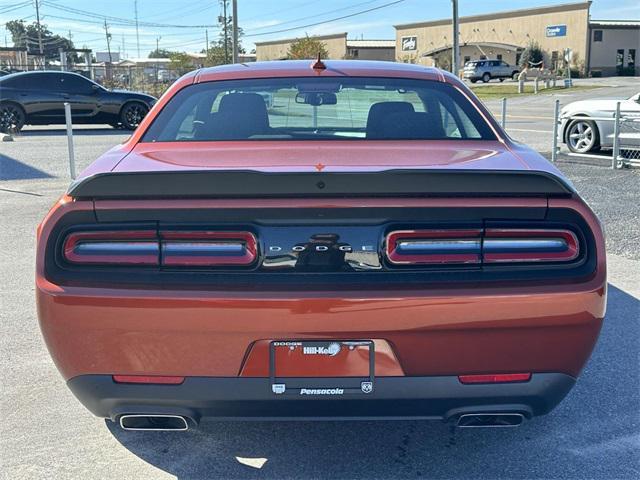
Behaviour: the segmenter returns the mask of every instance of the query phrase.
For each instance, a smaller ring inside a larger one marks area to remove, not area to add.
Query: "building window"
[[[359,53],[358,49],[353,49],[351,52],[352,59],[353,58],[357,58],[359,57]]]
[[[503,58],[502,54],[497,54],[496,58],[498,59],[496,60],[502,60]]]
[[[596,42],[602,42],[603,40],[603,31],[601,30],[594,30],[593,35],[593,41]]]
[[[616,55],[616,67],[618,68],[622,68],[624,64],[624,49],[618,49]]]
[[[551,64],[552,70],[557,71],[558,69],[558,51],[552,51],[551,60]]]
[[[464,56],[464,64],[465,64],[469,62],[470,62],[471,58],[470,56]]]
[[[635,68],[636,50],[637,49],[629,49],[628,54],[627,62],[627,66],[631,68]]]
[[[481,60],[485,60],[488,58],[484,55],[481,55],[480,58]]]

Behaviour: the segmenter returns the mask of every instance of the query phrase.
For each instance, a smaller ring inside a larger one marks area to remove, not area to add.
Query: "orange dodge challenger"
[[[536,152],[510,139],[470,90],[454,76],[440,70],[387,62],[317,60],[245,64],[202,69],[183,76],[165,93],[129,139],[97,159],[52,208],[38,229],[36,284],[39,322],[51,355],[72,392],[93,414],[118,422],[124,429],[186,430],[206,417],[257,419],[414,418],[443,419],[461,426],[512,426],[553,409],[572,388],[599,335],[606,304],[605,248],[600,222],[563,175]]]

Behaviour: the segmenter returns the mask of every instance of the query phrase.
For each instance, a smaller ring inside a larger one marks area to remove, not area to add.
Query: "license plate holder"
[[[269,347],[269,362],[270,382],[272,393],[276,395],[292,395],[308,397],[317,397],[351,395],[365,395],[373,392],[375,376],[375,344],[373,340],[285,340],[281,341],[271,341]],[[311,359],[315,360],[308,362],[311,366],[325,364],[330,372],[332,360],[344,363],[346,355],[357,355],[357,363],[361,368],[364,364],[362,357],[365,352],[369,356],[366,360],[366,371],[355,371],[354,375],[341,375],[293,376],[278,369],[279,361],[283,363],[283,355],[289,362],[298,360]]]

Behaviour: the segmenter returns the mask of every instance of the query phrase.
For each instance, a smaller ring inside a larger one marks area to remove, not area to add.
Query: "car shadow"
[[[105,422],[113,436],[127,449],[145,461],[181,479],[212,478],[421,478],[634,478],[640,465],[637,455],[638,433],[637,413],[640,409],[638,389],[640,377],[637,361],[640,356],[640,301],[610,284],[607,317],[597,346],[577,385],[563,402],[549,415],[535,418],[519,428],[458,430],[440,422],[413,421],[277,422],[242,422],[204,421],[199,429],[181,433],[123,431],[109,420]]]
[[[51,175],[43,171],[30,166],[6,155],[0,153],[0,180],[13,180],[36,179],[53,178]]]

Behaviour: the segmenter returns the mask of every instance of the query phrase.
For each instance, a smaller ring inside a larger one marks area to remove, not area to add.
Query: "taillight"
[[[391,232],[386,238],[386,257],[393,264],[421,265],[428,264],[473,264],[480,263],[481,245],[481,229],[466,229],[462,230],[408,230]]]
[[[186,378],[182,376],[161,376],[155,375],[151,376],[137,375],[113,375],[112,377],[114,382],[119,383],[142,384],[153,384],[176,385],[182,384]]]
[[[158,265],[160,248],[155,231],[142,231],[109,231],[75,232],[68,235],[64,243],[64,256],[67,261],[80,264],[129,265]]]
[[[249,266],[257,259],[257,240],[251,232],[228,232],[194,231],[185,232],[171,231],[169,232],[161,232],[161,251],[162,265],[171,266]]]
[[[386,238],[386,256],[389,263],[396,265],[463,264],[474,264],[568,262],[575,260],[580,252],[579,239],[573,231],[562,229],[486,228],[488,229],[447,229],[391,231]]]
[[[579,244],[576,235],[568,230],[524,229],[486,229],[483,244],[483,263],[523,262],[566,262],[574,260],[579,255]]]
[[[258,249],[256,237],[251,232],[225,231],[193,231],[117,230],[72,232],[64,240],[63,255],[65,260],[73,264],[109,265],[167,266],[171,267],[188,266],[250,266],[257,258]]]

